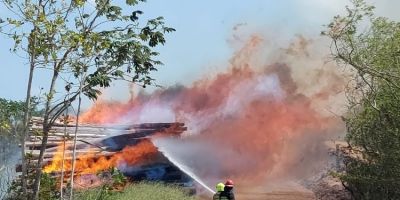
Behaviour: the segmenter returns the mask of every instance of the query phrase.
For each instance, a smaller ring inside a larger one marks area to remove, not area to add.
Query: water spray
[[[179,162],[161,145],[155,141],[153,139],[153,142],[158,148],[161,153],[172,163],[182,171],[189,176],[203,187],[212,194],[216,193],[209,187],[195,174],[193,172],[189,167]]]

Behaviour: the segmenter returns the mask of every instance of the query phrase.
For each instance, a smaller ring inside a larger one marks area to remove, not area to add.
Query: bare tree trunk
[[[40,182],[42,174],[42,166],[44,154],[47,145],[49,129],[46,125],[46,128],[43,128],[43,132],[42,143],[40,148],[40,152],[37,165],[36,166],[36,171],[33,188],[32,196],[34,200],[38,200],[39,198]],[[45,126],[44,124],[43,126]]]
[[[63,199],[63,195],[64,179],[64,173],[65,157],[66,143],[65,138],[66,138],[64,133],[63,149],[62,162],[61,174],[60,189],[60,198],[61,200]]]
[[[30,102],[31,96],[31,88],[33,76],[34,66],[33,64],[30,69],[27,92],[25,106],[25,110],[23,122],[23,132],[21,136],[21,158],[22,164],[21,162],[22,168],[22,174],[21,178],[22,184],[22,189],[24,197],[22,198],[27,199],[27,168],[25,154],[25,150],[26,148],[25,143],[26,137],[28,134],[29,126],[30,112],[31,100]]]
[[[44,155],[46,149],[48,138],[48,136],[51,126],[49,119],[51,114],[50,111],[51,102],[54,94],[54,90],[59,73],[57,69],[55,67],[49,91],[47,95],[43,125],[43,132],[42,143],[40,149],[37,166],[36,167],[36,171],[34,183],[33,188],[32,199],[37,200],[39,197],[40,183],[42,172],[42,166]]]
[[[79,94],[78,99],[78,109],[76,115],[76,123],[74,135],[73,152],[72,164],[71,177],[71,187],[69,200],[73,200],[73,195],[74,179],[75,167],[76,161],[75,163],[76,157],[76,147],[77,135],[79,124],[79,117],[81,105],[81,95],[84,79],[85,81],[85,77],[84,75],[82,79],[80,82]]]
[[[51,119],[52,112],[51,105],[53,97],[55,90],[56,82],[59,76],[59,73],[65,63],[64,63],[67,58],[69,53],[76,47],[71,47],[65,52],[63,57],[59,62],[54,64],[53,75],[50,86],[46,101],[43,123],[43,135],[42,142],[38,159],[33,189],[32,199],[37,200],[38,198],[39,191],[40,187],[40,181],[42,173],[42,167],[43,159],[45,151],[47,144],[49,131],[53,124],[53,122]],[[64,111],[60,110],[58,110],[62,112]],[[59,108],[62,109],[64,108]],[[57,116],[52,116],[55,117]]]
[[[31,104],[31,93],[32,83],[35,65],[35,50],[33,47],[30,56],[30,68],[28,82],[26,94],[25,107],[25,109],[23,121],[23,128],[21,138],[20,136],[21,142],[20,140],[21,146],[21,158],[22,174],[21,178],[23,195],[23,199],[27,199],[28,198],[27,189],[27,168],[25,154],[25,148],[26,150],[25,142],[29,129],[30,114]],[[34,45],[36,39],[34,36],[31,41]],[[33,32],[35,31],[34,29]]]
[[[61,200],[63,199],[63,195],[64,179],[64,170],[65,158],[66,142],[66,136],[67,134],[66,129],[68,121],[68,108],[65,113],[66,113],[64,119],[64,130],[63,147],[62,164],[61,173],[60,194],[60,198]]]

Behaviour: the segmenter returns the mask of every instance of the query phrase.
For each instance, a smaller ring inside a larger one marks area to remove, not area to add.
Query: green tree
[[[0,133],[3,134],[11,134],[17,137],[19,137],[20,130],[22,126],[22,121],[24,113],[24,103],[19,101],[5,100],[7,99],[0,98]]]
[[[362,0],[351,0],[353,7],[346,7],[347,15],[334,17],[333,21],[327,27],[327,31],[322,33],[332,39],[332,55],[337,62],[353,72],[353,80],[348,84],[347,93],[349,104],[349,113],[344,118],[347,128],[347,141],[358,154],[346,157],[346,172],[340,175],[341,179],[356,199],[400,199],[400,97],[400,23],[381,17],[374,16],[374,7],[367,4]]]
[[[64,1],[42,0],[6,0],[2,3],[13,13],[13,17],[1,20],[3,32],[14,40],[15,44],[13,51],[21,54],[25,53],[29,56],[30,70],[41,68],[53,71],[44,98],[44,109],[43,138],[33,188],[32,197],[37,200],[42,172],[40,168],[45,150],[50,129],[58,117],[82,94],[94,100],[100,93],[100,88],[109,87],[111,82],[115,80],[123,80],[146,86],[154,83],[149,72],[156,70],[162,63],[156,59],[158,53],[152,48],[165,43],[164,34],[175,30],[165,26],[161,16],[147,21],[139,20],[139,16],[144,13],[139,10],[134,10],[135,6],[142,0],[127,0],[123,6],[109,0],[98,0],[92,1],[80,0]],[[64,85],[62,90],[57,90],[60,84]],[[27,106],[31,103],[27,101]]]

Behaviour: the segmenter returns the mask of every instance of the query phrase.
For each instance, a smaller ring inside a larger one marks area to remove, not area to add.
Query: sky
[[[189,84],[200,77],[208,74],[213,71],[222,69],[227,66],[228,61],[234,49],[229,41],[233,33],[233,27],[239,24],[245,24],[247,30],[258,32],[264,32],[278,39],[289,38],[299,34],[311,37],[320,37],[319,33],[323,30],[323,25],[329,23],[333,16],[344,12],[344,5],[349,4],[348,0],[286,0],[282,1],[274,0],[204,0],[200,1],[170,0],[148,0],[147,2],[139,5],[138,9],[144,11],[144,16],[151,18],[160,16],[164,17],[167,25],[176,29],[174,33],[167,35],[167,42],[164,46],[156,49],[161,53],[159,59],[165,64],[158,71],[152,74],[156,79],[158,84],[167,87],[177,83]],[[28,65],[26,60],[22,59],[8,50],[13,46],[12,42],[3,36],[0,36],[0,97],[17,100],[24,100],[28,73]],[[397,10],[400,5],[400,1],[392,0],[368,1],[377,7],[376,14],[398,20],[400,16]],[[120,99],[128,96],[128,86],[123,83],[115,83],[112,88],[106,91],[112,99]],[[34,79],[33,88],[33,93],[38,94],[42,86],[46,88],[49,84],[47,77],[48,71],[38,71],[39,77]],[[0,13],[6,13],[5,7],[0,7]],[[85,106],[90,105],[90,101],[86,101]]]

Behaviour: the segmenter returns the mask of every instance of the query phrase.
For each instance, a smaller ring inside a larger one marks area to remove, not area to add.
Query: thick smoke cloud
[[[186,165],[209,184],[229,177],[237,180],[239,187],[246,187],[248,183],[262,185],[275,180],[301,179],[310,174],[322,164],[326,156],[322,142],[342,132],[343,128],[339,120],[330,113],[340,114],[344,100],[342,92],[346,77],[338,72],[333,64],[328,62],[319,48],[318,42],[299,36],[286,48],[269,47],[261,35],[252,35],[242,47],[231,57],[229,70],[205,77],[195,82],[190,86],[176,86],[156,91],[150,94],[140,93],[124,103],[100,101],[81,117],[84,122],[107,124],[120,123],[161,122],[174,121],[184,122],[189,129],[182,138],[159,139],[154,141],[156,146],[174,156],[174,159]]]

